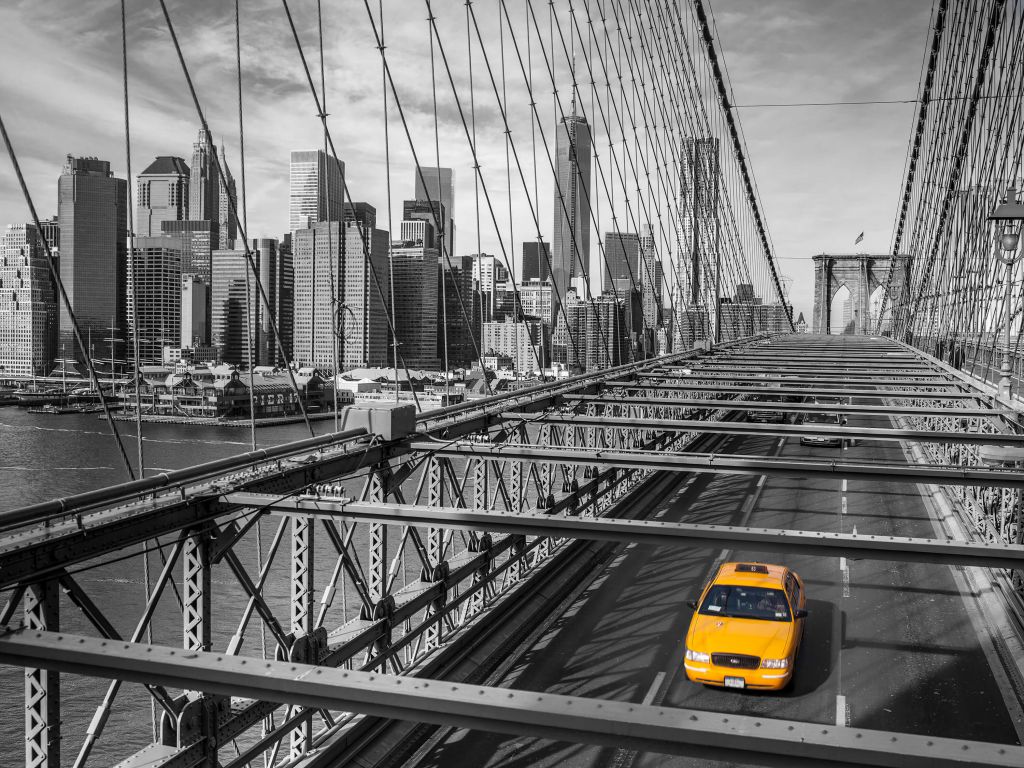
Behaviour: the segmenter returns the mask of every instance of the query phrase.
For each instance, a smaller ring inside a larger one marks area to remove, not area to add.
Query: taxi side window
[[[789,597],[792,608],[795,610],[799,607],[800,595],[800,587],[795,577],[789,572],[786,577],[786,590]]]
[[[794,611],[798,607],[796,587],[792,574],[787,573],[785,579],[785,590],[791,606]]]

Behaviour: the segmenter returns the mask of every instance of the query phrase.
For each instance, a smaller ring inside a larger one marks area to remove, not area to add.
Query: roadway
[[[963,573],[947,566],[799,556],[767,557],[705,549],[676,549],[626,545],[577,600],[497,684],[531,690],[827,724],[1016,744],[1024,730],[1020,707],[990,646],[988,632]],[[683,639],[692,614],[684,602],[696,596],[712,569],[725,558],[785,562],[805,578],[810,613],[792,687],[781,694],[724,691],[689,683],[682,671]],[[913,484],[726,475],[687,475],[664,499],[653,517],[663,520],[907,536],[936,537],[935,512]],[[665,766],[722,765],[682,758],[446,728],[407,765],[431,766]],[[731,436],[719,438],[722,452],[751,454],[905,462],[899,442],[866,441],[846,448],[800,445],[797,438]],[[850,426],[892,427],[887,416],[851,415]]]

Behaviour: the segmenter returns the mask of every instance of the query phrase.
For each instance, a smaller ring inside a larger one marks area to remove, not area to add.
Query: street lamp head
[[[1001,222],[1005,225],[1015,223],[1019,226],[1020,222],[1024,219],[1024,204],[1017,199],[1017,190],[1011,185],[1007,190],[1005,198],[988,217],[988,220]]]
[[[1004,252],[1011,253],[1016,251],[1019,245],[1021,224],[1024,220],[1024,204],[1017,199],[1017,190],[1011,185],[1007,190],[1006,197],[987,219],[1001,225],[1002,232],[999,243],[1001,248]]]

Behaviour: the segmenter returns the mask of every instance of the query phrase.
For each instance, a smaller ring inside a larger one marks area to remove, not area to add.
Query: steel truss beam
[[[926,415],[950,417],[973,417],[982,416],[1006,418],[1004,413],[993,409],[943,408],[933,408],[914,406],[822,404],[796,403],[779,403],[725,399],[679,398],[590,395],[571,395],[564,399],[573,402],[593,402],[614,405],[634,405],[638,404],[665,407],[696,408],[712,410],[778,410],[790,412],[813,413],[829,412],[834,413],[885,415]],[[916,397],[912,392],[903,396],[909,399]]]
[[[919,538],[878,536],[664,522],[660,521],[577,517],[572,515],[520,514],[475,511],[461,508],[349,501],[327,502],[302,498],[275,499],[255,497],[249,494],[232,494],[231,502],[253,504],[262,501],[275,511],[302,514],[312,513],[360,522],[366,521],[470,530],[488,530],[514,534],[558,537],[567,536],[592,540],[622,542],[661,546],[725,546],[763,552],[917,562],[998,568],[1020,568],[1024,563],[1024,546],[1017,545],[947,541]]]
[[[472,455],[540,462],[574,463],[610,467],[630,467],[669,471],[822,477],[864,479],[911,483],[930,482],[942,485],[967,485],[987,487],[1024,488],[1024,473],[1010,470],[969,467],[939,467],[903,464],[860,463],[845,461],[817,461],[805,459],[754,457],[742,455],[691,453],[669,453],[650,451],[592,450],[577,448],[571,450],[524,445],[500,446],[447,444],[420,441],[410,444],[414,450],[451,455]]]
[[[679,391],[708,391],[726,394],[749,394],[779,396],[798,396],[802,397],[818,395],[841,396],[880,399],[890,398],[925,397],[934,400],[970,400],[989,401],[993,399],[981,393],[969,393],[961,391],[936,392],[916,388],[912,391],[868,389],[837,388],[826,392],[815,389],[778,387],[693,384],[682,383],[669,385],[638,382],[608,382],[604,387],[616,390],[654,390],[674,392]],[[699,380],[699,375],[692,378]]]
[[[847,378],[870,378],[887,375],[898,377],[902,374],[909,377],[916,377],[924,379],[950,379],[949,374],[940,370],[921,366],[863,367],[835,365],[811,366],[788,366],[745,364],[745,358],[733,364],[724,364],[713,362],[701,364],[696,370],[712,373],[734,373],[749,376],[761,373],[772,375],[788,374],[809,377],[826,376],[830,374]]]
[[[822,386],[841,387],[849,386],[850,378],[833,376],[809,377],[772,375],[756,376],[729,374],[717,374],[713,371],[695,368],[689,374],[669,375],[661,375],[641,374],[636,380],[646,382],[674,382],[682,384],[696,380],[701,381],[715,381],[720,380],[738,384],[752,384],[763,385],[769,383],[790,384],[799,384],[816,387]],[[909,386],[935,388],[948,388],[973,389],[962,383],[953,380],[939,381],[880,375],[871,379],[873,384],[882,384],[896,386]]]
[[[994,445],[1024,445],[1024,435],[957,431],[893,429],[860,427],[853,426],[835,427],[806,423],[797,425],[783,424],[694,420],[673,420],[654,418],[648,418],[643,420],[643,428],[656,431],[677,432],[705,432],[718,434],[794,436],[819,436],[869,440],[882,440],[951,443],[964,443]],[[544,416],[544,422],[576,425],[582,427],[601,426],[637,427],[637,420],[623,417],[597,416],[578,414],[551,413]],[[518,414],[505,414],[509,419],[516,418]]]
[[[203,691],[212,694],[249,697],[317,709],[361,712],[376,716],[548,739],[586,743],[717,760],[783,766],[848,766],[852,764],[906,768],[946,768],[972,766],[1018,767],[1024,763],[1024,749],[1015,746],[797,722],[605,700],[326,668],[291,662],[245,659],[206,652],[185,652],[167,647],[119,642],[19,628],[0,635],[0,662],[21,666],[42,663],[53,670]]]

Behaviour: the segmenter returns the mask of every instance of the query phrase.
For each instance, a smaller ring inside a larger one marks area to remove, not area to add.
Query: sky
[[[811,256],[817,253],[888,252],[916,104],[879,104],[820,107],[756,107],[737,110],[767,227],[796,311],[811,317],[814,278]],[[932,5],[926,0],[705,0],[715,20],[715,42],[725,60],[735,105],[841,101],[911,100],[916,97]],[[116,175],[126,176],[119,3],[114,0],[7,0],[0,8],[0,49],[3,53],[0,108],[40,217],[56,214],[56,182],[67,153],[109,160]],[[468,59],[465,6],[454,0],[434,0],[432,6],[457,88],[466,106],[473,76],[476,144],[484,181],[477,186],[464,126],[436,46],[438,138],[436,148],[426,3],[418,0],[383,0],[385,46],[419,163],[455,168],[457,251],[519,254],[522,242],[538,234],[519,177],[513,169],[510,200],[503,127],[479,49]],[[280,0],[243,0],[241,20],[247,221],[249,237],[280,237],[287,227],[288,152],[323,147],[323,138],[313,98]],[[391,230],[397,232],[402,200],[412,196],[414,160],[392,97],[386,163],[380,58],[363,0],[326,0],[323,4],[328,124],[354,198],[377,206],[379,227],[388,229],[386,166],[390,165]],[[138,173],[157,155],[190,156],[199,124],[157,0],[129,0],[127,19],[132,173]],[[168,0],[168,8],[215,140],[224,144],[236,181],[240,173],[232,0]],[[535,95],[546,137],[534,128],[529,95],[507,32],[504,38],[507,94],[513,140],[527,168],[526,188],[536,200],[541,235],[550,240],[553,199],[543,140],[552,141],[556,110],[534,37]],[[289,1],[315,84],[320,78],[315,1]],[[24,222],[30,217],[8,160],[0,161],[0,223]],[[476,0],[476,16],[495,67],[501,63],[498,0]],[[563,53],[551,61],[568,111],[568,59]],[[526,0],[508,0],[509,12],[521,31],[527,23]],[[547,28],[546,4],[534,1],[542,30]]]

